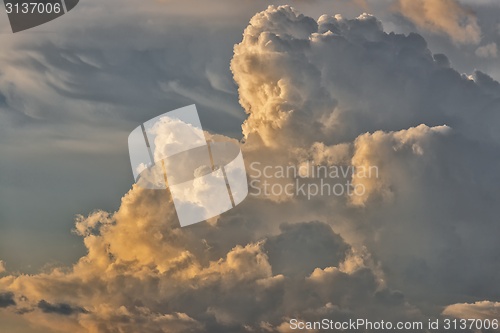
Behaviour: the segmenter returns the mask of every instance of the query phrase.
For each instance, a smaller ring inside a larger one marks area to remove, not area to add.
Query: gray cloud
[[[40,300],[37,306],[42,312],[47,313],[51,313],[68,316],[77,313],[84,313],[88,312],[85,309],[77,307],[72,307],[71,305],[62,303],[54,304],[52,304],[44,300]]]
[[[269,257],[269,261],[273,269],[273,274],[281,274],[291,277],[302,277],[310,275],[317,268],[324,269],[328,267],[337,266],[344,260],[349,248],[340,236],[334,233],[328,225],[320,222],[314,222],[306,224],[295,224],[291,225],[285,224],[280,226],[282,234],[270,238],[266,241],[265,248]],[[293,261],[294,265],[290,265]]]
[[[14,299],[14,294],[10,292],[5,292],[7,293],[0,293],[0,308],[5,308],[11,306],[15,306],[16,304],[15,300]]]

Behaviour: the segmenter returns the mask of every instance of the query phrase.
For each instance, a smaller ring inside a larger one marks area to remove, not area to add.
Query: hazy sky
[[[0,328],[19,333],[66,332],[287,332],[286,319],[295,316],[303,319],[360,317],[417,320],[446,314],[461,317],[473,314],[487,318],[499,312],[500,278],[497,211],[500,158],[500,84],[500,5],[495,1],[416,0],[374,1],[321,0],[281,2],[241,1],[86,1],[57,20],[24,32],[12,34],[5,14],[0,15],[0,180]],[[253,161],[275,165],[313,160],[320,164],[378,165],[381,179],[366,180],[367,195],[353,200],[346,198],[251,198],[216,221],[180,230],[168,194],[134,189],[127,144],[128,134],[141,123],[163,112],[196,103],[205,130],[245,141],[242,148],[247,164]],[[289,3],[293,8],[272,6]]]

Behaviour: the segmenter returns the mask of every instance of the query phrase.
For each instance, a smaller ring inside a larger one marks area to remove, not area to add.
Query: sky
[[[230,1],[106,1],[87,0],[63,17],[28,31],[12,34],[5,14],[0,14],[0,187],[0,328],[9,332],[29,333],[48,332],[104,333],[113,332],[290,332],[289,318],[305,320],[359,318],[418,321],[445,317],[490,319],[499,317],[500,291],[498,200],[500,152],[500,68],[498,49],[500,41],[500,6],[497,1],[415,0],[300,0],[286,2]],[[378,177],[349,179],[367,190],[362,196],[316,196],[312,199],[278,195],[250,196],[240,205],[217,218],[186,228],[180,228],[169,191],[146,191],[134,185],[127,148],[127,135],[141,123],[162,113],[196,103],[205,131],[219,140],[238,140],[249,172],[252,162],[270,166],[315,164],[326,166],[378,167]]]

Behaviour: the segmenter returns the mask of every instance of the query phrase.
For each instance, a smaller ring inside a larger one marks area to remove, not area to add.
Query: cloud
[[[37,307],[45,313],[53,313],[63,315],[71,315],[79,312],[83,313],[87,312],[83,309],[77,307],[75,308],[70,305],[62,303],[56,304],[51,304],[45,301],[46,300],[42,300],[38,303]]]
[[[478,57],[485,58],[497,58],[497,52],[498,52],[497,48],[497,44],[494,42],[480,47],[476,49],[475,53]]]
[[[382,25],[375,17],[365,14],[355,19],[325,15],[318,18],[316,31],[314,23],[288,7],[269,7],[266,11],[255,16],[244,33],[242,42],[236,46],[231,68],[239,88],[240,101],[249,115],[243,126],[246,139],[246,158],[274,164],[299,164],[312,161],[320,165],[349,165],[358,167],[377,166],[378,177],[354,179],[354,184],[362,184],[366,190],[364,195],[348,198],[320,197],[308,203],[296,198],[295,204],[322,219],[329,221],[349,244],[364,245],[381,261],[388,281],[411,299],[445,305],[455,301],[458,294],[465,292],[480,300],[498,295],[498,288],[492,285],[478,289],[472,285],[486,273],[490,282],[498,278],[497,264],[488,249],[495,242],[490,235],[497,232],[496,211],[487,202],[499,196],[493,185],[499,181],[496,171],[500,161],[494,152],[500,143],[495,127],[500,121],[498,112],[499,84],[486,74],[478,71],[469,76],[461,74],[451,67],[448,58],[442,54],[432,54],[423,36],[413,33],[405,35],[384,32]],[[462,259],[475,267],[465,273],[462,268]],[[480,232],[475,227],[479,219],[488,231]],[[487,241],[488,245],[478,247],[473,245]],[[273,153],[268,155],[262,145]]]
[[[245,30],[242,43],[235,46],[235,55],[231,63],[231,68],[238,85],[240,103],[250,115],[243,125],[243,134],[248,137],[259,129],[259,135],[265,145],[274,146],[281,144],[283,137],[300,140],[311,136],[313,131],[321,131],[321,124],[317,122],[318,114],[332,112],[328,109],[335,101],[328,102],[324,107],[317,102],[329,98],[316,79],[317,74],[315,66],[304,66],[306,60],[302,52],[307,45],[304,41],[309,35],[317,30],[317,23],[312,19],[303,15],[296,15],[291,8],[287,7],[279,11],[270,10],[259,13],[252,18],[249,25]],[[292,114],[296,105],[301,105],[301,112],[293,118]],[[292,131],[305,131],[303,136],[293,135]],[[312,124],[304,122],[307,117],[312,117]],[[296,67],[296,71],[290,72],[285,70],[291,67]],[[283,62],[282,66],[278,67],[274,66],[275,62]],[[282,34],[281,38],[276,37],[278,33]]]
[[[6,272],[6,269],[4,261],[0,260],[0,274]]]
[[[499,318],[500,314],[500,303],[496,302],[486,301],[482,301],[469,304],[471,303],[463,303],[450,305],[445,308],[443,312],[444,315],[465,319],[477,319],[482,320],[494,318]]]
[[[26,320],[64,332],[229,332],[290,331],[288,321],[292,316],[303,320],[365,318],[375,320],[426,320],[425,315],[440,316],[442,308],[467,301],[495,299],[500,293],[498,282],[500,267],[497,259],[499,227],[496,210],[500,138],[498,134],[500,85],[483,72],[462,75],[453,69],[445,55],[432,55],[424,38],[417,34],[402,35],[384,32],[381,22],[368,13],[353,19],[323,14],[318,20],[302,15],[289,6],[270,7],[252,17],[241,42],[235,46],[231,69],[239,89],[239,99],[248,116],[242,127],[245,142],[241,145],[247,165],[255,161],[265,165],[303,165],[310,161],[323,166],[378,167],[376,178],[343,177],[365,187],[366,193],[357,197],[340,196],[296,197],[248,197],[240,206],[206,223],[180,229],[169,192],[146,190],[135,186],[123,197],[117,213],[98,211],[77,218],[75,232],[82,237],[88,253],[72,266],[34,275],[10,275],[0,279],[0,291],[11,294],[17,304],[6,309],[23,313]]]
[[[365,189],[364,194],[351,197],[353,204],[364,206],[366,202],[376,196],[383,202],[391,202],[396,198],[393,189],[397,188],[396,184],[391,182],[397,180],[393,175],[384,173],[390,168],[386,165],[394,160],[394,151],[404,153],[406,161],[412,158],[418,159],[422,155],[426,154],[436,136],[445,135],[450,132],[450,128],[446,126],[437,126],[431,128],[425,125],[419,125],[419,126],[396,132],[387,133],[380,131],[373,133],[367,133],[357,137],[354,144],[355,148],[355,152],[352,158],[352,165],[358,168],[363,168],[367,170],[372,166],[377,166],[377,171],[382,170],[380,177],[354,178],[353,183],[354,186],[360,185]]]
[[[7,293],[0,293],[0,308],[5,308],[11,306],[15,306],[16,304],[15,300],[14,299],[14,294],[10,292],[5,292]]]
[[[282,274],[286,276],[308,276],[317,268],[323,269],[332,266],[338,266],[346,257],[349,247],[340,236],[334,233],[328,225],[318,222],[313,223],[289,225],[285,224],[280,226],[282,233],[267,240],[265,247],[274,274]]]
[[[258,329],[263,324],[277,328],[290,313],[301,313],[303,318],[315,318],[317,309],[322,309],[333,317],[354,316],[349,309],[355,304],[364,305],[359,311],[369,316],[371,307],[384,308],[387,301],[373,295],[377,291],[393,294],[383,285],[370,257],[354,252],[327,224],[318,222],[284,225],[278,235],[242,245],[236,244],[222,257],[212,254],[205,244],[217,245],[220,237],[218,226],[203,224],[190,229],[182,229],[172,225],[176,218],[165,216],[156,209],[163,205],[171,212],[171,199],[158,192],[145,190],[135,187],[124,199],[120,210],[112,216],[98,212],[77,221],[77,228],[83,235],[89,253],[68,271],[56,269],[47,274],[2,278],[0,285],[13,291],[9,299],[16,295],[23,295],[17,309],[32,309],[23,313],[25,318],[58,331],[91,332],[111,332],[118,329],[128,333],[140,329],[145,332],[244,332]],[[334,306],[324,306],[334,298],[338,298]],[[300,250],[296,248],[297,240],[303,244]],[[100,225],[98,232],[94,232],[96,225]],[[299,267],[300,275],[294,267]],[[409,306],[403,313],[411,310]]]
[[[478,72],[469,79],[448,66],[449,62],[444,55],[433,55],[420,35],[411,33],[407,36],[383,33],[382,24],[375,17],[365,14],[355,19],[348,20],[339,15],[333,16],[324,15],[318,19],[316,31],[314,23],[298,14],[286,24],[282,31],[277,32],[278,26],[267,22],[283,20],[293,14],[291,9],[275,8],[256,15],[244,33],[242,42],[235,46],[235,53],[231,65],[239,90],[240,101],[249,115],[243,126],[243,131],[248,141],[261,141],[267,146],[292,145],[296,147],[308,147],[318,141],[329,146],[340,143],[352,142],[358,135],[379,130],[394,131],[424,124],[431,126],[447,125],[478,139],[498,139],[491,124],[497,116],[493,110],[494,99],[500,92],[496,87],[484,102],[482,88],[475,87],[483,84],[484,73]],[[477,119],[470,110],[483,110],[484,117]],[[443,95],[442,86],[450,87],[452,94]]]
[[[454,42],[462,44],[479,44],[481,37],[481,29],[478,23],[478,19],[473,11],[456,0],[399,0],[396,7],[401,14],[422,29],[435,33],[442,34],[449,36]]]

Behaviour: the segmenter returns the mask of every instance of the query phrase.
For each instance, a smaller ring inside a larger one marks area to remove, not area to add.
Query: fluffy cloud
[[[394,162],[394,151],[401,152],[407,161],[412,158],[419,159],[420,156],[424,155],[439,135],[444,135],[451,129],[446,126],[438,126],[430,128],[425,125],[420,125],[417,127],[390,133],[379,131],[372,134],[368,133],[359,136],[354,142],[355,152],[352,159],[352,165],[358,168],[363,168],[368,169],[372,166],[377,166],[377,170],[382,170],[382,174],[378,177],[362,178],[354,178],[353,181],[354,186],[361,185],[367,190],[362,195],[352,196],[352,202],[356,205],[365,205],[366,202],[376,196],[383,201],[391,201],[395,199],[395,194],[392,190],[397,188],[395,182],[399,181],[396,176],[387,172],[394,168],[388,167],[388,163]]]
[[[234,55],[231,65],[232,70],[239,87],[240,103],[250,115],[243,126],[243,133],[247,138],[256,132],[266,146],[276,146],[283,142],[282,138],[287,141],[292,140],[309,140],[323,130],[322,124],[318,121],[321,115],[328,116],[332,111],[333,100],[323,105],[328,96],[317,80],[318,73],[314,65],[307,66],[307,61],[304,52],[308,45],[306,41],[312,33],[316,32],[318,28],[317,21],[303,15],[296,15],[291,9],[287,8],[278,12],[271,10],[259,13],[252,18],[244,33],[242,43],[235,46]],[[293,114],[297,106],[301,107],[301,112]],[[296,68],[293,72],[288,71],[289,68]],[[296,131],[304,135],[295,135]],[[281,67],[275,64],[282,63]],[[278,38],[278,33],[283,35]]]
[[[467,78],[450,68],[447,56],[441,54],[433,55],[428,48],[425,40],[419,35],[412,33],[407,36],[383,32],[381,23],[373,16],[365,14],[352,21],[341,16],[321,16],[317,23],[300,14],[296,15],[289,9],[280,8],[257,14],[243,36],[243,41],[235,47],[235,53],[231,65],[239,90],[240,101],[249,115],[243,126],[243,131],[248,141],[260,141],[269,146],[284,144],[308,148],[317,141],[328,145],[354,141],[358,135],[379,130],[394,131],[424,124],[431,126],[448,125],[476,139],[500,139],[492,125],[496,120],[494,96],[500,93],[498,84],[482,72],[478,72]],[[477,118],[472,110],[482,110],[483,117]],[[279,22],[286,19],[286,23],[278,25],[268,22]],[[450,93],[443,93],[445,85]]]
[[[349,198],[321,197],[307,203],[298,199],[296,203],[332,224],[350,244],[365,245],[381,262],[386,271],[387,281],[418,302],[446,305],[455,301],[462,292],[479,300],[497,295],[499,289],[493,284],[478,289],[474,282],[487,275],[490,282],[498,279],[498,264],[489,251],[497,246],[491,234],[497,233],[496,211],[491,204],[498,196],[495,185],[500,180],[496,171],[500,163],[496,150],[500,142],[495,128],[500,120],[498,110],[499,84],[479,70],[469,76],[458,74],[444,54],[432,54],[423,38],[418,34],[401,35],[384,32],[381,23],[368,13],[351,20],[339,16],[322,16],[315,22],[287,7],[271,7],[253,18],[235,52],[231,65],[239,89],[240,101],[249,115],[243,126],[246,142],[246,159],[266,161],[271,164],[303,163],[308,160],[321,165],[377,166],[379,173],[377,178],[351,179],[366,188],[364,195]],[[486,227],[483,233],[476,228],[477,220]],[[466,272],[462,271],[464,260],[471,268]],[[261,143],[271,152],[266,154]],[[449,10],[456,10],[452,2]]]
[[[397,7],[400,13],[414,23],[420,28],[436,33],[448,35],[451,39],[457,43],[468,44],[479,44],[481,37],[481,29],[478,24],[478,20],[473,11],[456,0],[398,0]]]
[[[231,66],[248,119],[242,124],[245,141],[242,147],[247,165],[255,161],[267,165],[303,164],[309,161],[326,166],[340,165],[353,167],[376,166],[379,172],[375,178],[344,177],[367,189],[362,196],[289,197],[279,200],[273,197],[250,197],[236,208],[214,220],[180,229],[169,192],[145,190],[135,186],[125,195],[116,214],[99,211],[77,219],[75,229],[89,251],[74,266],[34,275],[10,275],[0,279],[0,288],[8,305],[3,311],[18,311],[28,320],[61,331],[101,333],[116,332],[289,332],[289,318],[305,320],[363,318],[374,320],[426,320],[422,313],[438,317],[445,306],[471,300],[493,300],[499,295],[498,226],[496,209],[500,137],[497,132],[499,84],[481,71],[468,76],[455,72],[445,55],[433,55],[420,35],[387,34],[376,17],[366,14],[354,19],[325,15],[316,20],[300,14],[288,6],[270,7],[252,18],[235,50]],[[458,313],[459,306],[451,305],[444,314]]]
[[[395,302],[402,305],[400,316],[412,315],[416,309],[406,305],[402,295],[387,288],[383,282],[383,277],[367,254],[354,252],[327,224],[319,222],[283,225],[279,234],[243,245],[234,242],[221,258],[213,247],[220,247],[220,226],[205,224],[182,230],[176,225],[171,199],[163,193],[134,187],[124,198],[120,210],[112,215],[100,212],[78,220],[76,228],[83,238],[89,253],[69,270],[55,269],[49,273],[32,276],[6,277],[0,280],[0,287],[9,291],[2,295],[2,305],[13,307],[29,320],[62,332],[114,332],[117,328],[124,332],[133,332],[139,329],[145,332],[249,332],[257,330],[263,325],[277,330],[290,314],[300,314],[302,318],[317,318],[320,311],[332,317],[373,316],[372,309],[382,309]]]

